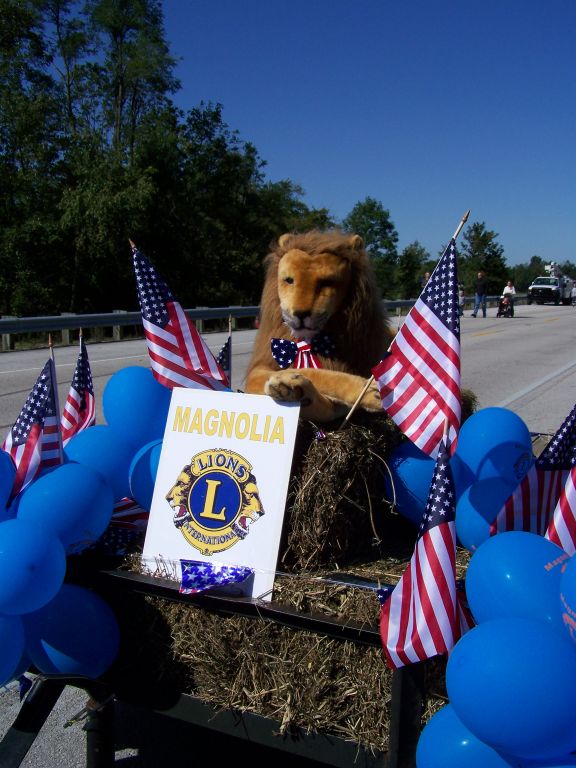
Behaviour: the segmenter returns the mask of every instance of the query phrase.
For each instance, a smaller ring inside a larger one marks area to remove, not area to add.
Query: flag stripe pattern
[[[160,277],[148,259],[133,247],[133,259],[139,302],[152,370],[155,378],[168,388],[178,386],[192,388],[205,388],[213,390],[229,390],[229,382],[224,372],[179,303],[175,299],[165,282]]]
[[[61,442],[55,395],[56,378],[53,360],[49,359],[46,363],[26,401],[16,421],[4,441],[3,449],[10,454],[16,467],[16,473],[11,498],[13,498],[32,482],[42,469],[62,463]]]
[[[455,495],[447,448],[442,440],[439,449],[427,503],[412,557],[402,577],[381,609],[380,630],[384,650],[388,664],[392,668],[397,668],[447,652],[453,647],[459,635],[463,618],[456,598],[455,560],[456,546],[455,521]]]
[[[454,450],[460,425],[461,411],[460,386],[460,335],[458,301],[458,282],[455,243],[452,239],[421,294],[391,344],[388,354],[373,370],[379,389],[384,409],[409,439],[428,455],[436,457],[444,431],[444,423],[448,418],[449,428],[448,436]]]
[[[576,552],[576,467],[573,467],[569,472],[564,486],[561,492],[556,506],[553,513],[545,535],[548,539],[562,548],[565,552],[571,556]]]
[[[87,351],[84,339],[80,336],[80,350],[69,392],[64,407],[61,422],[63,444],[66,445],[73,436],[95,423],[95,400],[92,377]]]
[[[549,526],[554,526],[551,519],[556,516],[558,526],[563,527],[567,523],[561,524],[560,519],[562,512],[555,513],[556,508],[570,474],[572,467],[576,466],[576,405],[536,460],[512,495],[505,502],[491,526],[490,535],[512,530],[520,530],[545,535]],[[551,527],[550,538],[554,535]]]

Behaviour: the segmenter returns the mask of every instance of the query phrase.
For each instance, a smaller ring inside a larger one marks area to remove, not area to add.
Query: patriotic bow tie
[[[309,342],[301,339],[294,341],[287,339],[275,338],[271,339],[271,352],[275,360],[282,369],[287,368],[294,363],[294,368],[318,368],[322,367],[316,355],[327,357],[332,357],[335,350],[334,341],[326,334],[318,334]]]

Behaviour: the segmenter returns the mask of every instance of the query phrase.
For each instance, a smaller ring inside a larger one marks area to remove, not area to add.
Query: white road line
[[[508,398],[497,404],[497,407],[505,407],[518,400],[547,383],[553,379],[575,367],[576,367],[576,361],[567,364],[561,368],[556,370],[525,388],[515,393]]]

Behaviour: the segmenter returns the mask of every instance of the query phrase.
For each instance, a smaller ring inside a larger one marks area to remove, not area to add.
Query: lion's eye
[[[294,278],[290,276],[287,276],[283,279],[285,283],[289,284],[293,284],[294,282]]]

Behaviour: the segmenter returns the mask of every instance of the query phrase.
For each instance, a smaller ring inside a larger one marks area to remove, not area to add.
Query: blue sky
[[[434,256],[451,236],[465,210],[471,209],[470,221],[480,221],[496,233],[511,266],[536,254],[547,260],[576,260],[576,4],[572,0],[279,0],[164,0],[165,29],[182,87],[175,100],[185,110],[204,100],[222,103],[224,121],[256,146],[271,181],[289,178],[303,187],[307,206],[326,207],[339,220],[368,195],[377,199],[388,209],[398,232],[400,249],[417,240]]]

